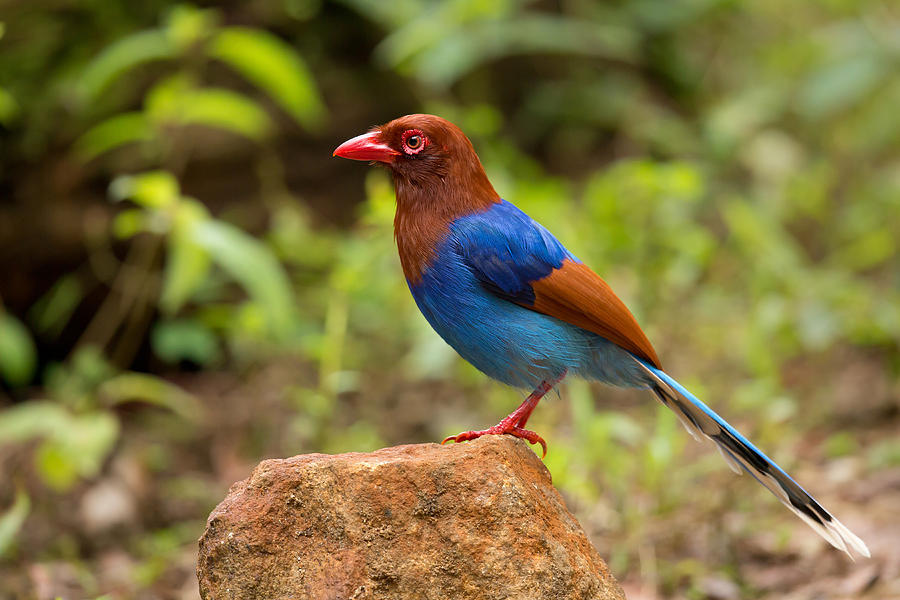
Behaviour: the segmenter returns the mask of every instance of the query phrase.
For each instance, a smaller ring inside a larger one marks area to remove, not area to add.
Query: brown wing
[[[655,367],[661,368],[660,362],[654,349],[632,314],[604,280],[584,264],[566,258],[560,269],[554,270],[550,275],[531,283],[535,296],[534,304],[528,307],[600,335],[645,360]]]

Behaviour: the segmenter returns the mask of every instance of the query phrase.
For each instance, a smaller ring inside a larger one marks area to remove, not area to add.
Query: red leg
[[[566,371],[560,377],[551,381],[543,381],[525,400],[520,406],[497,424],[489,429],[477,431],[468,431],[443,439],[442,444],[449,442],[447,441],[462,442],[472,440],[485,435],[508,434],[527,440],[531,444],[539,443],[543,450],[542,458],[547,452],[547,444],[537,433],[524,429],[526,423],[542,397],[566,376]]]

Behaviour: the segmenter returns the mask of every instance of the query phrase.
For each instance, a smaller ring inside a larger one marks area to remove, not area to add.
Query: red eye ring
[[[415,155],[422,151],[428,144],[428,139],[420,129],[411,129],[404,132],[402,136],[402,143],[404,152],[411,155]]]

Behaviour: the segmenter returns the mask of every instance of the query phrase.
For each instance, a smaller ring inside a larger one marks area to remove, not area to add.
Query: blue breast
[[[574,258],[551,234],[510,203],[504,201],[484,212],[462,217],[451,223],[448,235],[437,249],[435,257],[423,273],[422,281],[409,286],[418,307],[436,332],[465,359],[490,377],[515,387],[532,389],[542,382],[558,378],[565,372],[620,385],[643,385],[642,379],[635,371],[628,353],[600,336],[515,303],[528,303],[529,282],[546,276],[566,258]],[[489,280],[482,274],[491,272]]]

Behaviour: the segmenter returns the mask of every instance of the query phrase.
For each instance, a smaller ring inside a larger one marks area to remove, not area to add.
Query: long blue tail
[[[651,387],[663,404],[674,411],[688,431],[698,440],[702,436],[715,442],[721,454],[736,472],[746,471],[776,496],[780,501],[808,524],[832,545],[852,556],[851,549],[864,556],[871,556],[864,542],[826,510],[782,469],[723,419],[666,373],[635,358],[652,380]]]

